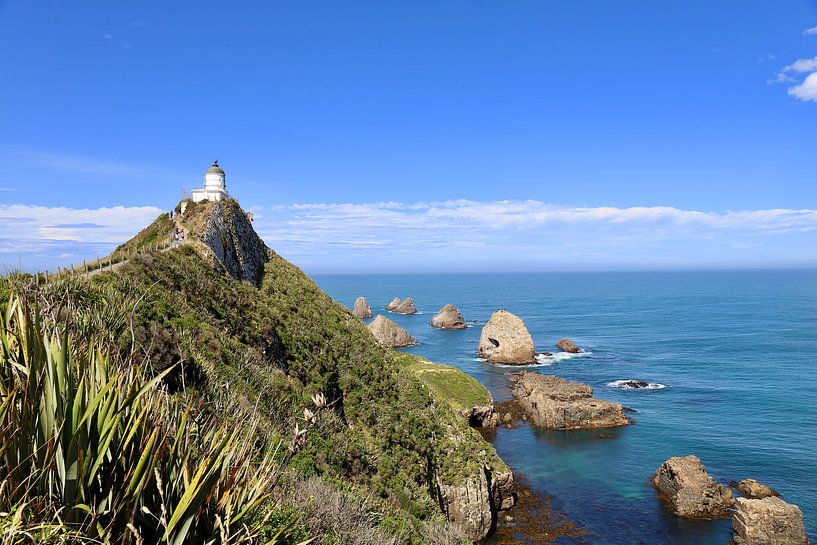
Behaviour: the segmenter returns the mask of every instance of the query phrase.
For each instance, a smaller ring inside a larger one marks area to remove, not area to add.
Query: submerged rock
[[[406,314],[414,314],[418,312],[411,297],[405,298],[407,299],[401,301],[399,298],[395,297],[385,308],[387,310],[395,313]]]
[[[499,310],[494,313],[483,328],[479,342],[478,353],[492,363],[524,365],[534,363],[534,344],[531,336],[523,321],[513,314],[505,310]]]
[[[730,488],[716,482],[712,477],[708,475],[700,459],[693,455],[682,457],[673,457],[664,462],[657,471],[653,479],[653,484],[658,490],[667,508],[672,512],[680,517],[692,519],[707,519],[728,518],[730,509],[735,503]]]
[[[513,375],[511,389],[514,397],[524,413],[529,416],[533,424],[539,427],[550,429],[585,429],[623,426],[629,424],[622,405],[594,398],[592,386],[569,381],[557,376],[547,376],[535,372],[525,371]]]
[[[466,329],[467,326],[463,317],[459,311],[454,305],[446,304],[431,318],[431,325],[436,328],[445,329]]]
[[[779,496],[778,492],[754,479],[745,479],[737,483],[733,483],[733,487],[743,496],[750,499],[761,499],[774,496]]]
[[[572,353],[580,353],[582,350],[574,344],[571,340],[567,338],[563,338],[556,343],[556,347],[565,352]]]
[[[363,296],[357,298],[355,302],[353,312],[352,310],[353,315],[359,319],[366,319],[372,317],[371,307]]]
[[[369,329],[380,344],[392,347],[403,347],[415,345],[416,341],[407,331],[391,320],[379,314],[368,326]]]
[[[809,541],[805,533],[803,515],[801,511],[796,505],[790,504],[775,496],[759,499],[738,498],[735,503],[736,508],[732,518],[733,536],[730,545],[808,545]]]

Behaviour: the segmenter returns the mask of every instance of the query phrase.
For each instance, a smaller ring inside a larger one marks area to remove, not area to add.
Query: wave
[[[659,390],[667,388],[667,385],[639,380],[631,379],[627,379],[623,380],[617,380],[607,384],[608,387],[632,390]]]
[[[576,353],[563,352],[547,353],[538,353],[535,357],[537,363],[550,365],[578,357],[583,357],[592,355],[592,352],[586,351]]]

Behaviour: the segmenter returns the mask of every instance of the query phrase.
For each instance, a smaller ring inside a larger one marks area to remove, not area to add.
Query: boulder
[[[580,353],[582,350],[574,344],[571,340],[567,338],[563,338],[556,343],[556,347],[565,352],[572,353]]]
[[[735,504],[730,488],[716,482],[712,477],[708,475],[700,459],[693,455],[683,457],[673,457],[664,462],[657,471],[653,478],[653,482],[666,506],[671,512],[680,517],[692,519],[706,519],[729,518],[729,509]]]
[[[483,328],[479,342],[478,353],[492,363],[524,365],[534,363],[534,344],[528,329],[520,318],[505,310],[499,310],[494,313]]]
[[[379,314],[368,326],[369,329],[380,344],[392,347],[403,347],[415,345],[416,341],[407,331],[391,320]]]
[[[736,508],[732,517],[733,536],[730,545],[808,545],[809,541],[805,533],[803,515],[800,509],[795,505],[790,504],[775,496],[759,499],[738,498],[735,503]]]
[[[512,376],[511,390],[516,401],[523,412],[535,426],[550,429],[585,429],[615,427],[629,424],[622,405],[594,398],[592,386],[569,381],[557,376],[548,376],[534,372],[526,371]]]
[[[431,325],[436,328],[445,329],[455,329],[457,330],[466,329],[466,324],[463,317],[457,308],[450,304],[446,304],[431,318]]]
[[[737,483],[733,483],[733,488],[739,492],[743,497],[751,499],[761,499],[773,496],[779,496],[779,493],[773,489],[753,479],[745,479]]]
[[[388,311],[396,313],[405,314],[414,314],[418,312],[411,297],[405,298],[407,299],[401,301],[399,298],[396,297],[384,308]]]
[[[366,319],[372,317],[371,307],[363,296],[357,298],[355,302],[353,312],[352,310],[353,315],[359,319]]]

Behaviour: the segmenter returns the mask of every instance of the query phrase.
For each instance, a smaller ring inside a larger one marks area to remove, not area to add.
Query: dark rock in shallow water
[[[743,496],[750,499],[761,499],[773,496],[779,496],[779,493],[773,489],[753,479],[745,479],[737,483],[733,481],[733,482],[729,484]]]
[[[641,380],[627,380],[622,382],[618,384],[622,387],[637,389],[642,388],[647,388],[651,385],[649,382]]]
[[[730,488],[716,482],[713,478],[708,475],[700,459],[693,455],[682,457],[673,457],[664,462],[653,477],[653,484],[658,490],[667,508],[673,513],[683,518],[696,519],[708,519],[729,518],[729,510],[735,503]]]

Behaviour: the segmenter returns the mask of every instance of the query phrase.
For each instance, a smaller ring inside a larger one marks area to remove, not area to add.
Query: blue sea
[[[356,296],[365,296],[376,313],[394,297],[413,297],[420,313],[412,316],[388,314],[420,342],[409,350],[438,363],[454,365],[486,384],[496,400],[509,400],[508,375],[517,369],[495,366],[479,359],[476,353],[481,327],[495,309],[507,309],[524,319],[539,350],[556,352],[555,341],[567,336],[587,352],[576,356],[559,355],[529,369],[590,384],[598,397],[619,402],[635,410],[635,425],[611,430],[554,432],[523,426],[498,430],[494,444],[500,455],[535,489],[554,497],[553,506],[590,532],[589,543],[616,545],[635,544],[724,545],[731,535],[730,521],[685,522],[664,511],[647,480],[667,457],[697,454],[711,475],[723,483],[752,477],[778,490],[784,499],[801,506],[811,540],[817,536],[817,271],[794,271],[394,275],[318,275],[315,280],[332,297],[351,308]],[[464,331],[441,331],[428,326],[431,316],[446,303],[453,303],[474,326]],[[666,386],[651,390],[625,390],[610,384],[626,379],[639,379]]]

